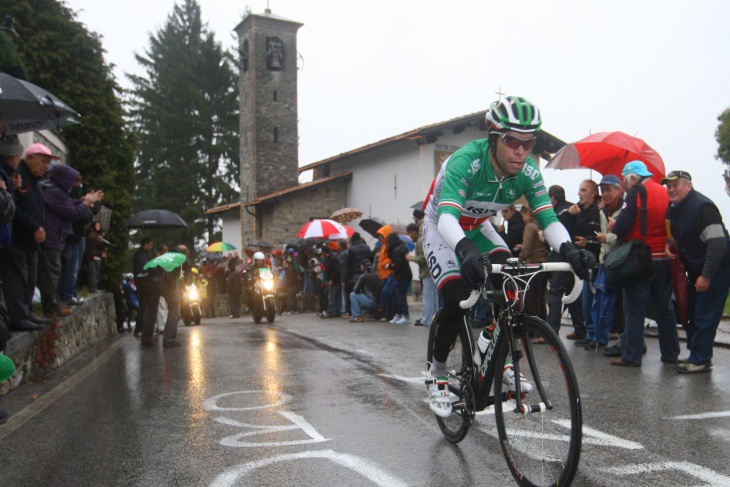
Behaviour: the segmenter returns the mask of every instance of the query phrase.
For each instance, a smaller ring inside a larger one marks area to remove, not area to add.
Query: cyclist
[[[433,412],[442,417],[450,416],[452,408],[449,398],[446,362],[450,349],[455,342],[466,311],[460,308],[459,302],[463,300],[486,279],[481,256],[487,252],[491,263],[504,263],[511,255],[510,250],[490,222],[489,218],[524,195],[548,243],[570,264],[578,276],[585,277],[596,261],[590,252],[575,248],[568,233],[555,214],[537,163],[528,155],[536,143],[541,121],[539,109],[524,98],[509,96],[491,104],[486,114],[487,138],[470,142],[452,154],[442,166],[426,197],[423,236],[424,248],[432,277],[443,297],[443,307],[438,316],[432,362],[428,375],[429,403]],[[501,282],[492,279],[496,289],[501,289]],[[523,390],[529,392],[532,385],[524,383]],[[509,387],[514,388],[513,373]],[[511,378],[505,374],[506,381]]]

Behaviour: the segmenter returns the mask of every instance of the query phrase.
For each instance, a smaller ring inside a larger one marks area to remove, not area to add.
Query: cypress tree
[[[145,76],[127,75],[134,85],[130,99],[130,111],[139,147],[135,171],[137,184],[132,205],[136,211],[148,208],[164,208],[180,214],[188,223],[188,229],[165,233],[168,238],[174,237],[191,247],[207,230],[209,238],[214,234],[213,220],[204,217],[204,210],[230,201],[238,196],[237,184],[239,180],[237,79],[230,54],[225,52],[201,19],[200,8],[195,0],[186,0],[180,5],[176,5],[162,28],[151,36],[145,54],[135,56],[145,72]]]

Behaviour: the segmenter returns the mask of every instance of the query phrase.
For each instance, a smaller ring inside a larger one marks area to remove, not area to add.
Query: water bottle
[[[477,346],[474,352],[473,360],[478,370],[481,368],[482,362],[492,338],[492,332],[489,328],[485,328],[480,334],[479,338],[477,342]]]

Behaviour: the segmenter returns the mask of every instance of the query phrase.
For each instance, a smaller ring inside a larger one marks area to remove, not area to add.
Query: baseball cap
[[[600,180],[599,185],[620,185],[621,183],[620,179],[615,175],[610,174],[605,176]]]
[[[9,135],[0,139],[0,155],[7,157],[14,157],[21,156],[23,152],[23,147],[16,135]]]
[[[662,186],[668,182],[672,182],[677,180],[683,178],[689,181],[692,181],[692,177],[688,172],[679,170],[677,171],[673,171],[668,174],[661,181]]]
[[[366,268],[370,268],[371,266],[371,264],[370,260],[366,259],[362,259],[364,260],[361,260],[361,265],[365,267]]]
[[[629,162],[625,165],[622,172],[622,176],[626,176],[630,174],[636,174],[642,177],[650,177],[654,175],[650,172],[649,172],[645,164],[642,161],[637,160]]]
[[[59,160],[62,158],[52,153],[50,149],[44,145],[40,143],[34,143],[25,150],[25,156],[38,154],[39,155],[45,155],[53,159]]]

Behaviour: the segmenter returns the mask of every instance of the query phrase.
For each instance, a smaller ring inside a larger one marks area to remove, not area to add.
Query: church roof
[[[241,203],[237,201],[236,203],[232,203],[217,207],[211,208],[205,211],[204,214],[208,215],[212,214],[221,213],[241,207]]]
[[[363,146],[359,148],[307,165],[298,168],[300,173],[309,170],[343,159],[405,141],[412,141],[419,145],[435,142],[439,136],[449,131],[456,133],[463,131],[468,126],[476,126],[481,130],[486,130],[484,119],[485,110],[473,113],[442,122],[425,126]],[[564,146],[565,142],[543,130],[538,133],[538,142],[534,149],[534,153],[539,153],[544,159],[548,160],[552,154]]]
[[[300,184],[261,196],[254,200],[244,203],[243,206],[255,206],[264,203],[272,202],[273,200],[292,193],[309,189],[341,179],[352,177],[352,171],[348,171],[334,176],[331,176]]]
[[[270,9],[266,9],[263,13],[255,13],[251,12],[244,16],[240,23],[234,28],[234,31],[238,31],[241,26],[248,20],[250,20],[254,17],[266,18],[294,24],[300,26],[304,24],[291,20],[277,15],[272,13]]]

